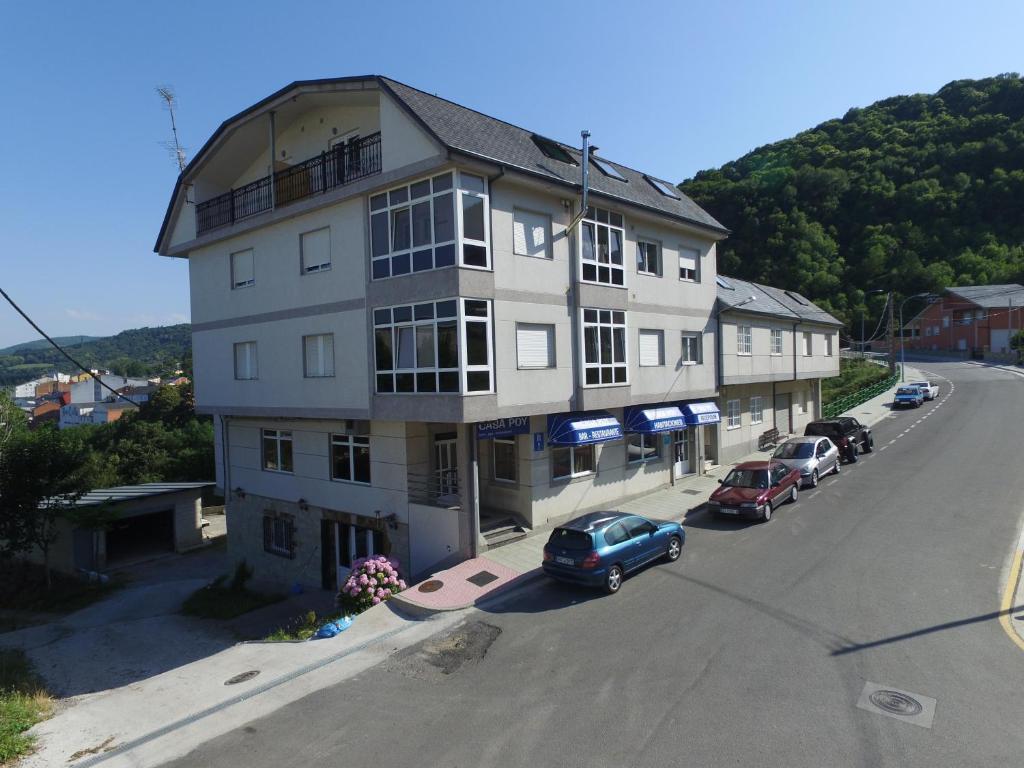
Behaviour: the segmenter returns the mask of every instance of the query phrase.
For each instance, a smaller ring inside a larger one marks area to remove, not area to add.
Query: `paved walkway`
[[[401,607],[419,615],[440,611],[463,609],[475,605],[488,598],[542,575],[540,568],[544,545],[552,525],[536,528],[525,539],[488,551],[479,557],[468,560],[449,570],[433,575],[430,579],[442,581],[442,587],[426,595],[416,585],[394,598]],[[745,461],[764,460],[770,455],[770,451],[759,451],[740,458],[736,462],[719,466],[706,474],[687,476],[672,486],[617,505],[619,511],[642,515],[657,520],[684,522],[686,516],[701,505],[734,465]],[[890,407],[896,387],[845,413],[870,426],[888,417],[891,412]],[[501,578],[483,587],[467,585],[465,578],[483,571],[495,571],[495,563],[515,575],[508,577],[503,573]],[[927,377],[920,370],[906,366],[906,380]]]

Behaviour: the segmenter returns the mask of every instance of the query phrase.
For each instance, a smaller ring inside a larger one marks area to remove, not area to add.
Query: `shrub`
[[[406,588],[406,582],[399,577],[397,561],[390,559],[382,554],[354,560],[350,575],[339,591],[336,602],[340,608],[351,614],[359,613],[386,600]]]

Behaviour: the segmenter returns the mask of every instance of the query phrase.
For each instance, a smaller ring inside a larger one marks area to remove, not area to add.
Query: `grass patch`
[[[7,765],[32,750],[35,739],[27,733],[33,725],[47,717],[51,709],[51,700],[32,671],[31,666],[23,652],[19,650],[0,650],[0,765]]]
[[[888,368],[862,359],[848,359],[842,358],[840,362],[840,372],[839,376],[822,380],[822,406],[826,405],[878,383],[889,377]]]
[[[243,561],[239,561],[229,583],[226,574],[218,577],[210,584],[201,588],[188,597],[182,606],[182,613],[202,618],[217,619],[230,619],[251,611],[283,600],[286,595],[275,593],[261,593],[250,590],[245,586],[254,571]]]
[[[313,636],[321,626],[330,621],[336,621],[343,615],[338,612],[320,615],[313,611],[309,611],[291,622],[269,634],[264,640],[271,642],[277,642],[307,640]]]
[[[42,566],[18,560],[0,560],[0,605],[7,609],[36,612],[67,613],[79,610],[105,597],[120,584],[113,579],[105,585],[89,582],[83,579],[54,571],[51,572],[52,585],[50,589],[46,587],[45,572]]]

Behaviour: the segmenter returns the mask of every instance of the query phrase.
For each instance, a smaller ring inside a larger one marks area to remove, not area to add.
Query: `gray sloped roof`
[[[978,286],[965,286],[946,288],[947,292],[963,298],[981,307],[988,308],[1007,307],[1011,302],[1016,307],[1024,306],[1024,286],[1017,284],[1002,284],[998,285]]]
[[[582,182],[582,167],[548,158],[533,141],[532,132],[387,78],[380,80],[393,95],[408,108],[439,141],[450,149],[476,156],[569,185],[581,186]],[[664,182],[679,194],[678,200],[663,195],[644,178],[644,174],[600,157],[604,162],[616,169],[627,181],[607,177],[599,169],[592,167],[589,178],[591,191],[673,216],[722,234],[729,233],[726,228],[669,182]],[[574,147],[555,142],[579,163],[583,154]]]
[[[113,503],[161,495],[186,490],[199,489],[216,485],[213,481],[207,482],[178,482],[152,483],[93,490],[80,497],[73,506],[82,507],[93,506],[105,503]]]
[[[739,309],[745,312],[770,315],[796,321],[813,322],[827,325],[842,326],[842,322],[831,315],[797,292],[780,289],[726,276],[720,276],[717,292],[718,299],[725,309]]]

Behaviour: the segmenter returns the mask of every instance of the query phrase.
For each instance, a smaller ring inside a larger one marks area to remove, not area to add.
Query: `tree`
[[[63,433],[49,425],[39,430],[18,432],[9,442],[0,465],[0,501],[4,509],[0,524],[0,546],[6,555],[30,552],[37,548],[42,553],[48,589],[51,585],[50,552],[59,534],[59,520],[69,514],[77,501],[88,489],[84,470],[89,456],[79,443],[61,438]]]
[[[1020,361],[1022,354],[1024,354],[1024,329],[1023,329],[1016,332],[1010,339],[1010,347],[1017,352],[1018,361]]]
[[[15,432],[23,428],[25,423],[24,414],[14,404],[6,393],[0,392],[0,461],[2,461],[5,447],[13,437]]]

